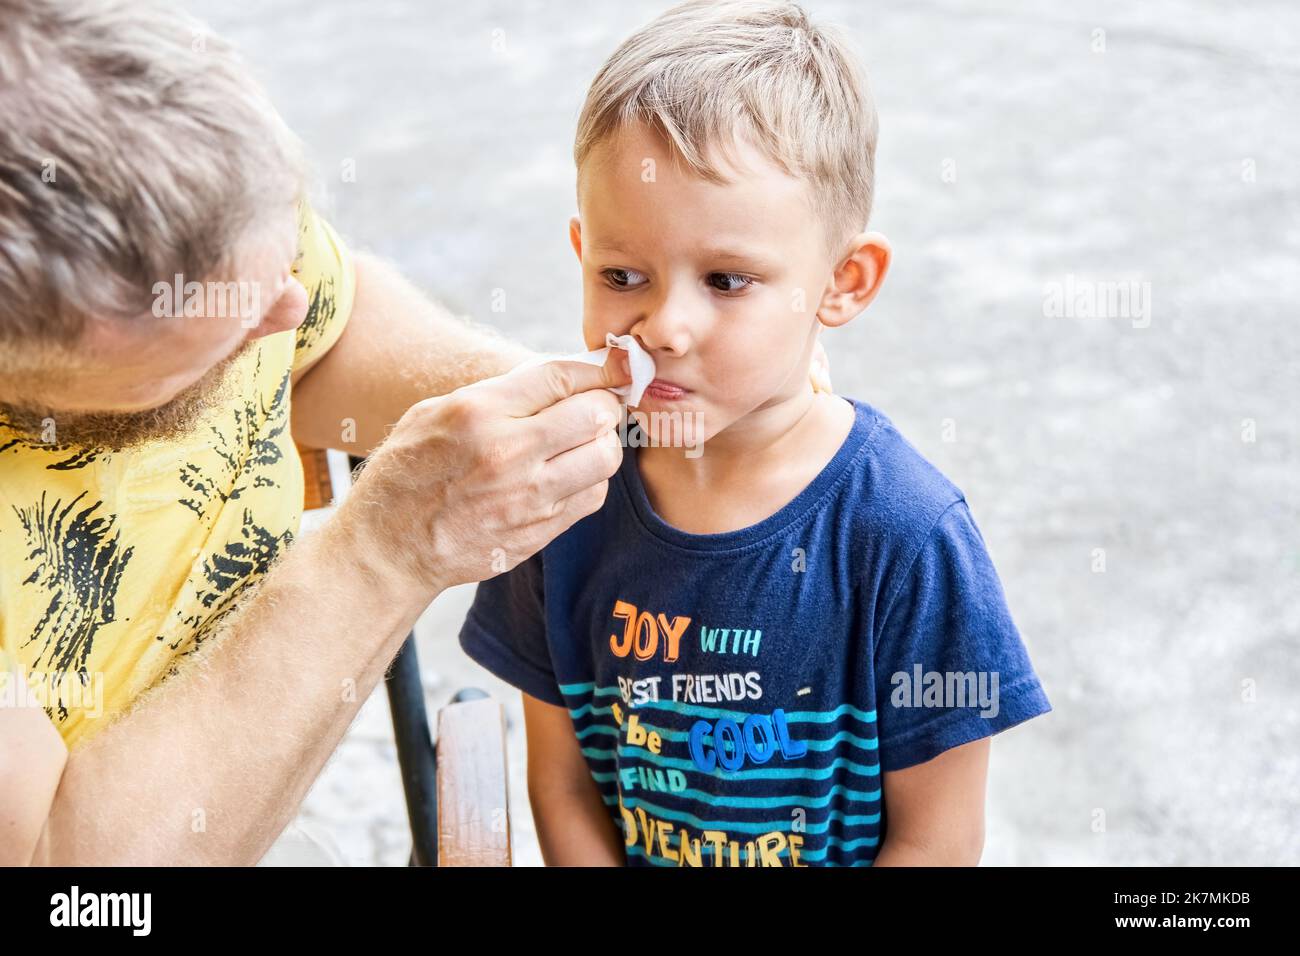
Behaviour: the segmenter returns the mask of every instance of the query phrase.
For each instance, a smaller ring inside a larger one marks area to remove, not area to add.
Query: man
[[[226,44],[172,8],[122,0],[0,0],[0,778],[0,864],[252,864],[285,826],[422,610],[446,586],[484,579],[513,566],[600,505],[622,453],[614,431],[618,402],[604,387],[627,381],[622,373],[556,362],[483,382],[529,359],[529,353],[442,311],[373,257],[353,256],[305,200],[298,146]],[[373,455],[344,506],[318,533],[295,542],[303,498],[294,441]]]

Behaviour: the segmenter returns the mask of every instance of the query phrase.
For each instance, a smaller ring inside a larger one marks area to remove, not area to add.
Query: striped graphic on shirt
[[[828,711],[774,709],[747,712],[674,700],[640,700],[630,707],[618,687],[575,682],[561,685],[584,757],[610,811],[623,830],[629,863],[665,866],[870,865],[880,841],[881,797],[875,713],[844,704]]]

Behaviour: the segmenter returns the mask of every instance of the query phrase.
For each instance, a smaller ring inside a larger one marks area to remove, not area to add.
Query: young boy
[[[845,45],[789,3],[684,3],[627,39],[595,77],[580,119],[575,147],[579,213],[569,228],[584,276],[584,339],[598,349],[609,332],[632,335],[654,359],[657,373],[636,414],[641,423],[676,412],[697,431],[685,440],[703,451],[629,444],[604,504],[533,558],[480,586],[459,639],[470,656],[524,692],[531,799],[546,863],[702,866],[976,864],[981,854],[989,736],[1051,709],[1009,614],[998,578],[962,494],[869,405],[813,390],[808,373],[820,327],[842,327],[872,302],[892,255],[884,236],[867,231],[877,119],[865,82]]]

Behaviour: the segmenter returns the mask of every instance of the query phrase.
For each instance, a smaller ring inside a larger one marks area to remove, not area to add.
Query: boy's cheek
[[[784,357],[804,351],[816,320],[815,307],[805,307],[798,290],[774,289],[760,299],[756,299],[743,315],[734,316],[735,321],[727,323],[731,327],[744,330],[743,335],[734,336],[733,346],[755,362],[763,358],[764,365],[775,366],[774,357]]]
[[[711,358],[709,379],[718,400],[735,408],[751,408],[780,394],[787,388],[787,358],[804,353],[807,347],[806,317],[785,313],[780,315],[768,313],[745,323],[746,328],[731,335],[726,343],[715,343],[716,347],[709,349]]]
[[[606,296],[587,297],[584,301],[582,334],[588,350],[604,348],[606,344],[606,335],[611,332],[617,335],[629,334],[637,319],[635,312],[617,301],[612,301]]]
[[[588,350],[603,349],[607,330],[620,334],[620,330],[615,327],[619,320],[617,313],[601,306],[599,302],[600,297],[593,295],[588,287],[584,292],[582,331],[584,342]]]
[[[768,397],[777,384],[771,381],[771,353],[755,343],[753,338],[738,333],[726,347],[712,350],[713,361],[708,362],[708,380],[705,386],[713,399],[724,407],[749,408]]]

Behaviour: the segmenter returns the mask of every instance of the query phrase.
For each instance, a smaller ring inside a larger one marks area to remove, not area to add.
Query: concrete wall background
[[[882,120],[874,225],[894,240],[897,261],[877,304],[850,326],[827,336],[837,390],[875,403],[968,494],[1055,712],[998,737],[991,767],[986,864],[1300,863],[1300,532],[1297,305],[1300,289],[1300,8],[1277,0],[1230,6],[1199,0],[1031,6],[1006,2],[807,2],[808,9],[843,24],[865,53]],[[240,46],[310,150],[322,180],[322,206],[353,245],[386,255],[449,305],[544,349],[578,348],[579,283],[565,228],[574,207],[570,137],[587,82],[620,39],[667,4],[285,0],[272,4],[202,0],[196,10]],[[409,846],[383,695],[371,700],[303,807],[303,820],[335,841],[348,862],[401,864]],[[442,596],[419,627],[431,709],[467,683],[488,687],[510,711],[516,862],[540,863],[526,803],[518,695],[464,659],[454,639],[471,590]],[[1045,315],[1046,290],[1073,280],[1150,282],[1150,320],[1062,318]],[[492,289],[505,289],[507,311],[491,313]],[[1092,570],[1096,548],[1105,549],[1106,572]],[[350,159],[356,182],[339,175]]]

